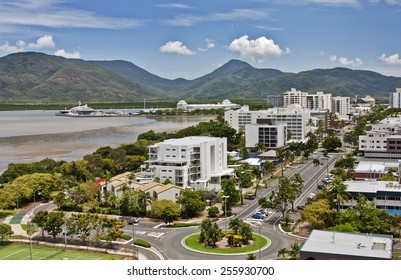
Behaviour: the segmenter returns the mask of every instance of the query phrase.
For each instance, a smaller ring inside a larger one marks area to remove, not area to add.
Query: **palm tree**
[[[341,211],[340,210],[340,205],[343,206],[344,202],[349,200],[351,197],[351,195],[347,192],[347,188],[343,181],[341,181],[341,179],[337,177],[337,178],[334,179],[333,185],[331,193],[332,201],[334,202],[335,199],[337,206],[337,212]]]
[[[231,229],[235,235],[238,234],[239,231],[241,227],[243,222],[237,218],[233,218],[235,219],[230,219],[229,224],[229,229]]]
[[[284,259],[286,259],[287,254],[289,254],[289,250],[286,248],[282,248],[278,250],[278,255],[279,259],[281,257]]]

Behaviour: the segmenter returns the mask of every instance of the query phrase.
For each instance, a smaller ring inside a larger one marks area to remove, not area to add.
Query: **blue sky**
[[[87,60],[127,60],[155,74],[168,79],[183,78],[192,79],[205,75],[232,59],[239,59],[247,62],[257,68],[272,68],[287,72],[296,72],[318,68],[348,67],[352,69],[369,70],[392,76],[401,76],[401,0],[206,0],[198,1],[109,0],[0,0],[0,56],[23,51],[36,51],[56,55]]]

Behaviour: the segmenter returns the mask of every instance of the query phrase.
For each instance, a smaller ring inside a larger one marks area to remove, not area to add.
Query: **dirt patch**
[[[298,222],[300,223],[296,223],[292,228],[292,233],[303,237],[308,237],[310,234],[312,230],[308,222]]]
[[[229,245],[228,243],[228,239],[225,237],[223,237],[223,239],[215,243],[215,248],[224,249],[240,248],[249,247],[247,246],[252,246],[254,242],[253,240],[249,240],[247,245],[236,246],[234,247]]]

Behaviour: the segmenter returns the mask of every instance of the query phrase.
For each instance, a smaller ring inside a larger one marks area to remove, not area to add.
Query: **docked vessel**
[[[79,105],[75,107],[68,109],[60,110],[57,114],[56,112],[56,116],[60,116],[81,117],[110,117],[127,116],[131,116],[135,114],[129,113],[125,113],[121,111],[108,111],[106,112],[101,110],[97,110],[90,107],[86,104],[82,105],[79,101]]]

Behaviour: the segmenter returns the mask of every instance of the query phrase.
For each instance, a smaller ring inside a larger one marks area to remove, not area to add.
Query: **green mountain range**
[[[370,71],[352,70],[347,68],[317,69],[295,73],[282,72],[274,69],[258,69],[240,60],[232,60],[208,74],[193,80],[179,79],[172,80],[159,77],[141,68],[130,62],[120,60],[112,61],[88,61],[77,59],[68,59],[41,53],[26,52],[13,54],[0,58],[0,102],[10,103],[41,102],[76,102],[80,99],[84,102],[113,102],[136,101],[144,99],[174,100],[183,99],[189,100],[204,99],[263,99],[271,95],[277,95],[292,88],[312,93],[318,91],[344,96],[363,96],[367,95],[376,96],[384,96],[401,86],[401,77],[386,76]]]

